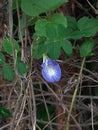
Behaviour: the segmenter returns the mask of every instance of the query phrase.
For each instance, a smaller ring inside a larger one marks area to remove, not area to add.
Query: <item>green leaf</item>
[[[46,25],[46,35],[48,39],[52,40],[57,38],[57,30],[55,26],[55,24],[50,23]]]
[[[46,34],[47,38],[45,43],[46,47],[46,51],[51,58],[55,60],[59,57],[60,53],[61,42],[64,37],[65,37],[63,33],[62,35],[62,31],[64,34],[64,29],[65,29],[63,25],[58,24],[58,26],[55,26],[55,24],[50,23],[46,25]]]
[[[66,16],[67,20],[67,26],[69,31],[72,32],[76,30],[77,28],[78,30],[77,26],[77,22],[75,18],[70,16]]]
[[[3,66],[2,71],[2,75],[3,73],[4,78],[10,81],[12,81],[14,78],[14,73],[12,67],[8,64],[5,63]]]
[[[72,35],[73,32],[79,30],[77,26],[77,22],[75,18],[70,16],[66,16],[67,20],[67,26],[66,30],[65,35],[67,38],[73,38]]]
[[[3,44],[5,52],[6,52],[11,55],[13,54],[12,47],[10,39],[6,38],[5,40],[4,38],[4,44]]]
[[[38,59],[42,57],[43,53],[47,52],[46,51],[46,47],[45,43],[46,39],[45,37],[40,37],[35,34],[34,36],[33,34],[34,44],[32,46],[32,56],[33,58],[37,58]]]
[[[88,40],[81,45],[80,50],[80,55],[81,57],[90,56],[92,50],[94,46],[94,40],[90,39],[91,40]]]
[[[53,59],[57,59],[59,57],[60,51],[61,42],[56,40],[55,38],[54,40],[52,39],[46,38],[48,39],[44,39],[42,43],[42,41],[39,43],[34,43],[32,47],[33,51],[33,57],[36,58],[41,58],[43,54],[44,53],[48,53],[49,56]]]
[[[82,17],[82,18],[78,20],[78,28],[79,28],[81,33],[82,33],[84,37],[88,37],[93,36],[97,33],[95,32],[98,32],[98,19],[85,17]]]
[[[26,73],[27,71],[26,64],[21,61],[18,61],[17,64],[17,68],[18,72],[22,75]]]
[[[3,65],[5,62],[5,56],[3,55],[4,54],[0,52],[0,65]]]
[[[40,19],[36,22],[35,26],[35,30],[37,35],[40,36],[46,36],[45,27],[48,22],[46,19]]]
[[[21,0],[21,7],[22,9],[27,15],[32,16],[37,16],[42,13],[44,13],[48,11],[56,9],[57,7],[64,3],[68,1],[69,0],[48,0],[50,1],[42,0]]]
[[[56,24],[58,24],[63,25],[66,29],[67,25],[67,20],[65,16],[59,13],[55,13],[57,14],[53,14],[50,19],[50,21]]]
[[[83,36],[84,38],[84,33],[78,30],[76,31],[71,32],[71,35],[70,35],[72,39],[77,40],[82,38]]]
[[[42,57],[43,53],[45,53],[47,51],[46,48],[47,47],[46,44],[42,43],[39,43],[39,45],[37,44],[38,45],[34,44],[32,48],[33,49],[32,53],[33,51],[33,57],[38,59]]]
[[[55,60],[59,57],[60,53],[60,50],[61,42],[57,42],[57,41],[49,43],[48,44],[48,40],[46,43],[47,45],[47,49],[46,47],[48,55],[53,59]]]
[[[17,62],[20,62],[21,60],[21,52],[20,50],[17,54]]]
[[[61,39],[65,39],[66,37],[66,30],[64,26],[63,25],[59,25],[57,26],[57,30],[59,41]]]
[[[12,113],[7,109],[3,107],[0,107],[0,114],[3,118],[7,118],[12,117]]]
[[[65,53],[69,55],[73,54],[72,53],[72,49],[73,49],[71,42],[67,40],[63,40],[62,43],[62,47]]]
[[[5,40],[4,38],[4,44],[3,45],[5,52],[6,52],[11,55],[13,54],[13,51],[11,42],[10,38],[6,38]],[[19,51],[19,46],[17,41],[15,39],[14,42],[14,46],[17,51]]]

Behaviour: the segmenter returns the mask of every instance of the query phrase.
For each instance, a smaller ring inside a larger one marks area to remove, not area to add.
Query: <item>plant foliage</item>
[[[21,7],[22,9],[27,15],[32,16],[37,16],[41,14],[42,13],[46,13],[48,11],[56,9],[57,7],[66,2],[68,1],[66,0],[49,0],[51,1],[42,0],[38,1],[40,0],[33,1],[35,0],[27,0],[29,1],[25,0],[21,0]]]
[[[7,109],[3,107],[0,107],[0,115],[3,116],[1,117],[5,119],[11,117],[12,117],[12,113]]]
[[[2,73],[5,79],[10,80],[10,81],[14,79],[14,72],[12,68],[9,64],[5,63],[3,66],[2,71]]]
[[[0,62],[1,76],[0,80],[2,79],[7,83],[11,82],[13,86],[16,90],[12,89],[8,99],[10,99],[8,104],[10,104],[10,100],[13,105],[12,109],[15,110],[15,117],[12,122],[17,123],[11,126],[17,126],[23,123],[26,124],[31,127],[37,126],[37,128],[42,129],[59,129],[57,124],[53,123],[59,119],[63,118],[63,115],[67,117],[67,113],[63,113],[60,105],[61,105],[64,106],[66,102],[68,107],[72,109],[71,111],[69,110],[68,116],[71,116],[71,113],[78,89],[79,86],[81,91],[81,95],[84,91],[84,85],[82,89],[82,85],[91,84],[92,82],[97,83],[97,77],[91,71],[87,71],[87,68],[83,69],[85,63],[85,67],[90,66],[91,62],[85,62],[86,58],[94,55],[93,51],[95,46],[95,42],[94,38],[98,32],[98,19],[85,16],[76,18],[71,16],[66,16],[61,12],[62,8],[58,8],[63,4],[69,1],[67,0],[12,0],[13,5],[10,11],[8,7],[8,13],[13,14],[12,19],[14,20],[9,19],[9,23],[9,28],[13,23],[12,31],[13,33],[10,37],[10,28],[7,36],[1,38],[2,29],[0,23],[0,44],[3,38],[3,47],[0,51]],[[82,114],[78,113],[82,111],[82,104],[80,111],[77,106],[72,114],[74,119],[74,115],[77,115],[76,122],[81,123],[78,127],[82,127],[83,125],[84,119],[85,107]],[[52,71],[58,63],[54,60],[64,61],[60,63],[62,71],[60,69],[60,77],[56,84],[54,82],[54,73],[57,78],[57,71]],[[94,110],[98,104],[96,101],[94,104],[94,108],[92,102],[95,99],[91,98],[88,101],[89,96],[87,94],[86,98],[79,95],[77,99],[82,98],[81,103],[87,101]],[[12,116],[10,111],[4,107],[0,107],[0,115],[4,118],[8,118]],[[90,107],[89,112],[90,118],[87,122],[93,127],[93,121],[97,120],[98,116],[95,117],[96,111],[90,113]],[[41,66],[42,57],[44,53],[49,56],[48,60],[46,59]],[[43,79],[47,76],[45,72],[48,72],[48,75],[52,77],[52,82]],[[41,69],[45,69],[49,71],[44,71],[43,78],[40,77]],[[3,23],[3,29],[7,28],[6,27],[5,23]],[[84,59],[82,65],[80,66],[81,59]],[[89,90],[85,87],[85,94]],[[72,98],[72,103],[71,108],[69,105]],[[34,119],[33,123],[27,119]],[[70,65],[70,60],[66,58],[71,58],[72,63]],[[91,88],[90,92],[93,97],[93,92]],[[79,63],[74,66],[72,62]],[[81,104],[76,99],[76,103],[78,102],[78,106]],[[94,94],[98,95],[97,91],[95,90]],[[67,91],[70,96],[65,95]],[[60,111],[57,110],[59,106],[60,106]],[[3,96],[0,96],[1,100],[3,99]],[[64,100],[70,98],[67,102]],[[15,82],[14,86],[12,81],[16,81]],[[68,61],[67,67],[66,65],[66,61]],[[73,60],[74,56],[77,59]],[[35,122],[39,123],[36,126]],[[1,6],[0,7],[0,11],[2,11]],[[96,59],[93,61],[97,63]],[[19,106],[21,109],[18,111]],[[80,74],[78,72],[80,68]],[[90,74],[91,78],[88,78]],[[29,113],[29,116],[25,115]],[[33,115],[35,117],[29,117]],[[80,114],[82,118],[80,120]],[[59,105],[56,103],[60,102]],[[37,112],[37,118],[36,115],[36,110]],[[54,125],[53,128],[50,126]],[[0,22],[3,20],[1,18]],[[61,72],[63,73],[61,77]],[[98,98],[94,97],[96,100]],[[9,15],[9,18],[12,17]],[[15,96],[15,99],[12,98]],[[4,94],[4,98],[6,97]],[[24,119],[26,122],[24,123]],[[90,119],[92,122],[90,123]]]
[[[84,37],[90,37],[95,35],[98,30],[98,20],[93,18],[89,19],[91,18],[85,17],[81,18],[77,21],[72,17],[68,17],[62,16],[62,15],[57,13],[57,14],[52,15],[49,20],[45,19],[39,19],[35,24],[35,32],[36,30],[34,37],[33,54],[34,58],[41,58],[43,53],[46,52],[52,59],[56,59],[60,56],[61,48],[62,48],[67,55],[72,55],[73,49],[72,45],[70,41],[70,39],[72,39],[76,40],[80,39]],[[86,51],[86,45],[85,46],[83,45],[85,49]],[[85,55],[83,56],[88,56],[87,54],[83,54]],[[91,26],[88,24],[86,23],[90,23],[91,25]],[[85,28],[84,25],[87,24],[87,25]],[[91,51],[93,48],[94,47],[91,47]],[[82,54],[81,54],[79,55],[82,56],[84,55]],[[85,45],[87,42],[84,42]],[[81,51],[81,49],[79,50]],[[83,53],[83,50],[82,52]]]

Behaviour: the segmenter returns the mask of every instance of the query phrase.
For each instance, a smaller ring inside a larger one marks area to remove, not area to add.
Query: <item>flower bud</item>
[[[55,82],[59,81],[61,77],[61,69],[59,64],[55,61],[50,59],[48,56],[44,55],[43,56],[43,62],[41,66],[42,68],[42,75],[44,79],[48,82],[54,83]]]

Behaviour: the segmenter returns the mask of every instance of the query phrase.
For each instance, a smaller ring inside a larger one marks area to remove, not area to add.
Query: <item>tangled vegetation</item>
[[[92,2],[91,4],[89,0],[48,0],[50,1],[42,0],[0,0],[0,71],[0,130],[97,130],[98,128],[98,69],[97,65],[98,61],[98,17],[97,19],[98,11],[98,4],[97,0],[90,1]]]

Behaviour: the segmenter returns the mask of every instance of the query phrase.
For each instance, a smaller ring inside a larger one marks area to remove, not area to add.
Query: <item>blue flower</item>
[[[51,83],[59,81],[61,77],[61,69],[59,65],[56,61],[51,60],[50,58],[45,55],[43,57],[43,62],[41,66],[42,68],[42,75],[44,79],[48,82],[52,82]]]

